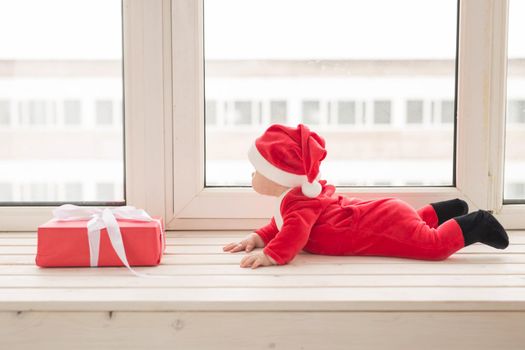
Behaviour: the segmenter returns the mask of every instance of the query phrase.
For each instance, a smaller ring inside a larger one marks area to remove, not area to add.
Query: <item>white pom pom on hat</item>
[[[303,194],[308,197],[313,198],[317,197],[322,192],[322,188],[321,184],[317,181],[315,181],[311,183],[309,182],[305,182],[301,185],[301,189]]]
[[[319,176],[319,168],[321,161],[326,157],[325,143],[324,139],[308,129],[305,125],[299,124],[296,128],[275,124],[267,129],[264,134],[257,139],[248,152],[248,158],[257,171],[267,178],[283,186],[290,187],[300,186],[303,194],[308,197],[315,198],[322,192],[322,186],[317,180]]]

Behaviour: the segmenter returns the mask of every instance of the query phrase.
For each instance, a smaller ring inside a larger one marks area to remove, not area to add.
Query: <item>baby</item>
[[[295,128],[279,125],[272,125],[254,142],[247,156],[257,171],[252,174],[252,187],[257,193],[278,197],[278,204],[270,223],[252,233],[240,242],[227,244],[222,250],[232,252],[251,251],[255,248],[265,248],[260,252],[245,256],[239,266],[253,268],[278,264],[283,265],[289,262],[302,250],[315,254],[336,255],[375,255],[430,260],[443,260],[463,247],[478,242],[500,249],[506,248],[509,243],[506,231],[489,212],[481,210],[468,214],[468,204],[462,200],[456,199],[429,204],[416,211],[410,205],[396,198],[386,198],[366,201],[334,194],[336,188],[318,179],[320,163],[326,156],[324,139],[301,124]]]

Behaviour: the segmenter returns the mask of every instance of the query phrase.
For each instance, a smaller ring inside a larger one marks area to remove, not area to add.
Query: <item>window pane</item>
[[[235,101],[233,105],[233,110],[229,113],[227,117],[229,125],[250,125],[252,122],[252,101]]]
[[[522,35],[525,31],[525,23],[523,15],[525,12],[525,1],[509,0],[508,55],[507,90],[506,131],[505,164],[504,175],[504,200],[525,202],[525,73],[525,42]]]
[[[124,203],[123,131],[121,106],[123,98],[121,0],[1,0],[0,5],[0,202],[5,205],[28,202],[90,202],[107,201]],[[114,192],[98,190],[97,183],[112,184]]]
[[[417,101],[407,101],[407,112],[406,116],[408,125],[409,124],[421,124],[423,121],[423,101],[419,101],[415,100]]]
[[[525,124],[525,100],[509,100],[508,102],[507,113],[508,123],[511,124]]]
[[[256,116],[239,118],[247,123],[227,123],[224,128],[207,128],[206,133],[206,185],[213,186],[249,185],[252,168],[245,155],[250,145],[271,123],[306,124],[326,139],[328,155],[321,168],[322,176],[335,185],[373,186],[378,185],[405,186],[416,183],[422,185],[453,185],[455,70],[458,0],[310,0],[204,0],[205,99],[229,105],[226,111],[235,110],[234,101],[249,101],[264,104],[262,123]],[[284,101],[287,107],[285,120],[273,115],[276,107],[273,101]],[[421,124],[429,120],[428,127],[409,128],[406,124]]]
[[[11,118],[10,101],[8,100],[0,100],[0,126],[6,126],[10,124]]]
[[[1,199],[5,201],[11,201],[13,197],[13,193],[12,184],[8,183],[0,183],[0,199]]]
[[[375,101],[374,104],[374,124],[389,124],[391,121],[391,105],[390,101]]]
[[[342,101],[338,102],[338,114],[337,112],[338,118],[338,124],[344,125],[345,124],[354,124],[356,123],[355,102],[351,101]]]
[[[98,125],[111,125],[113,122],[113,106],[112,101],[96,101],[96,121]]]
[[[76,100],[67,100],[65,101],[64,102],[64,124],[67,125],[79,125],[81,122],[81,106],[80,101]]]
[[[206,101],[206,108],[205,113],[206,125],[217,125],[217,102],[215,101]]]
[[[287,121],[287,101],[271,101],[270,104],[270,119],[272,123],[276,123],[285,124]]]
[[[311,125],[315,125],[320,124],[321,115],[320,114],[320,105],[319,101],[303,101],[302,106],[302,111],[303,123],[306,124]]]
[[[454,102],[452,101],[442,101],[441,104],[441,119],[442,123],[447,124],[453,123],[454,121]]]
[[[73,201],[79,198],[83,198],[83,187],[82,183],[66,183],[64,187],[64,196],[63,200],[69,201]]]

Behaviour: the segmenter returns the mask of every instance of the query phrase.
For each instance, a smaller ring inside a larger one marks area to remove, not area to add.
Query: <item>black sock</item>
[[[483,210],[478,210],[478,211],[454,218],[459,225],[462,231],[464,239],[464,245],[467,246],[476,242],[480,242],[498,249],[504,249],[508,246],[509,242],[508,236],[505,230],[492,214]]]
[[[464,201],[460,199],[456,198],[456,199],[432,203],[430,204],[434,209],[437,215],[438,219],[438,225],[440,225],[444,222],[452,218],[463,215],[467,214],[469,209],[468,204]]]

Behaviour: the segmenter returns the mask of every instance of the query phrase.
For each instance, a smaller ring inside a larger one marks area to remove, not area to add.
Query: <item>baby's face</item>
[[[279,196],[286,188],[272,181],[265,177],[261,174],[256,171],[252,173],[252,187],[257,193],[265,195],[275,196]]]

